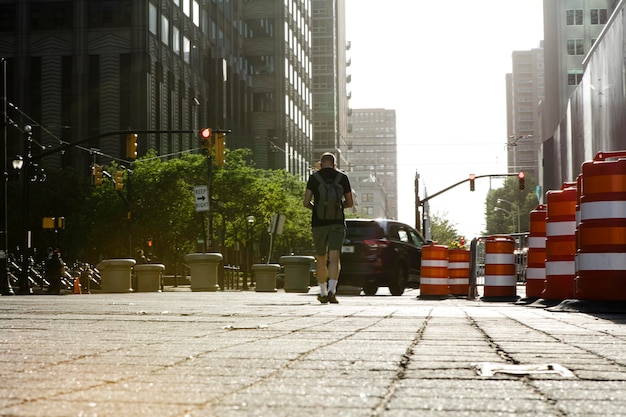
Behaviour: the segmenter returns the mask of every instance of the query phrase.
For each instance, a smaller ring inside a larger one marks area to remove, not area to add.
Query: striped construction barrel
[[[426,297],[443,298],[447,297],[449,293],[448,282],[448,247],[443,245],[431,244],[422,247],[420,281],[420,297]]]
[[[526,274],[526,296],[529,298],[540,298],[545,287],[546,229],[546,219],[547,209],[546,205],[540,204],[535,209],[530,212],[530,224],[528,240],[527,265]]]
[[[580,299],[608,301],[626,301],[626,151],[600,152],[591,160],[582,164],[582,194],[580,200],[580,223],[578,229],[578,241],[576,291],[576,297]]]
[[[469,289],[470,257],[470,252],[465,249],[448,249],[448,277],[449,291],[451,295],[467,296]]]
[[[574,298],[576,238],[575,232],[576,226],[575,216],[576,206],[576,183],[563,183],[561,190],[551,190],[547,192],[546,237],[546,260],[545,264],[546,274],[545,289],[542,294],[543,299],[560,300]]]
[[[485,264],[484,293],[483,298],[487,299],[516,298],[517,294],[516,287],[516,267],[514,251],[515,247],[515,238],[505,235],[496,235],[487,237],[485,243]]]

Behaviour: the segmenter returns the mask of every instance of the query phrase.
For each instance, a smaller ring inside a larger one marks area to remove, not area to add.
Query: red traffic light
[[[518,178],[520,179],[524,179],[525,177],[525,173],[523,172],[519,172],[518,174]]]
[[[470,191],[475,191],[475,174],[471,174],[469,175]]]
[[[209,128],[203,128],[200,133],[202,138],[209,138],[211,135],[211,129]]]
[[[523,172],[519,172],[518,175],[518,185],[520,190],[524,190],[525,186],[525,173]]]

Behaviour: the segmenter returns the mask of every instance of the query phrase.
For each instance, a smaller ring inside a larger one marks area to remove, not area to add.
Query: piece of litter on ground
[[[493,376],[497,373],[501,373],[515,375],[548,374],[557,374],[563,377],[571,378],[576,376],[571,371],[561,365],[552,363],[548,364],[537,364],[531,365],[490,363],[486,363],[477,363],[472,365],[479,376]]]
[[[259,325],[245,326],[228,325],[223,327],[223,329],[228,330],[249,330],[264,329],[268,327],[268,325],[262,324]]]

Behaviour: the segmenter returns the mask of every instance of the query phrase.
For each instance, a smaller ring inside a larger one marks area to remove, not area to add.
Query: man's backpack
[[[318,192],[319,190],[319,201],[315,200],[315,209],[317,212],[317,217],[322,220],[343,220],[343,188],[340,183],[343,174],[338,172],[334,180],[327,183],[317,171],[313,175],[319,183]]]

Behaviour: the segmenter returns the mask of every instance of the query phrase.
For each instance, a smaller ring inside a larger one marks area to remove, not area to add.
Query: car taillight
[[[364,244],[370,248],[375,249],[383,249],[389,246],[390,242],[386,239],[367,239],[363,241]]]

